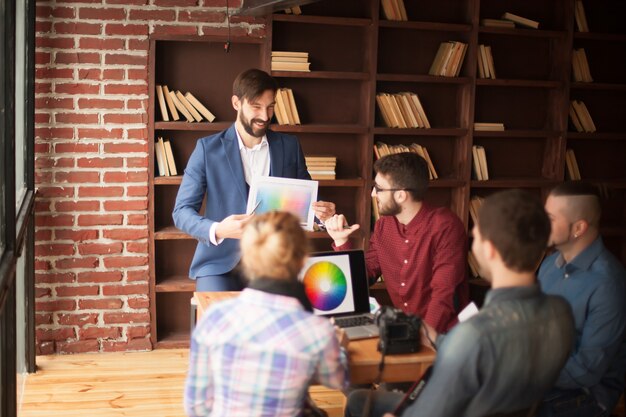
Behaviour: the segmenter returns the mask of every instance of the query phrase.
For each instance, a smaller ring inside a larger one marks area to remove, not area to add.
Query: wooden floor
[[[182,404],[184,380],[188,363],[188,349],[163,349],[150,352],[61,355],[41,356],[37,357],[38,372],[27,377],[19,417],[61,416],[66,417],[118,417],[181,417],[185,416]],[[311,392],[316,403],[329,412],[331,417],[343,415],[343,396],[340,392],[328,390],[323,387],[312,387]]]

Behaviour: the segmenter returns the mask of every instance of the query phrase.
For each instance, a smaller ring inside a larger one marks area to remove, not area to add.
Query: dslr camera
[[[409,315],[398,309],[385,306],[381,306],[375,317],[375,321],[379,329],[379,333],[380,337],[378,345],[378,351],[387,354],[395,354],[414,353],[419,351],[421,347],[420,335],[421,319],[414,315]]]

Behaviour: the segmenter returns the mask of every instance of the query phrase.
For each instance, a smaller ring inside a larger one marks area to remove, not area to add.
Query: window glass
[[[23,198],[26,192],[26,181],[25,170],[27,150],[25,137],[26,133],[26,90],[27,86],[26,77],[26,57],[29,52],[26,42],[26,27],[27,13],[26,9],[28,1],[18,1],[16,4],[16,28],[15,83],[15,180],[16,178],[15,190],[16,214],[21,206]]]

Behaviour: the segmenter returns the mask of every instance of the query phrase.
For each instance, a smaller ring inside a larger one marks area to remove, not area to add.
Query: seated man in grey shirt
[[[562,297],[543,295],[536,281],[535,271],[547,246],[550,229],[550,222],[540,202],[528,193],[518,190],[510,190],[492,195],[485,200],[478,217],[478,224],[474,226],[472,250],[480,267],[481,276],[491,282],[491,289],[480,312],[458,325],[443,339],[438,339],[439,347],[432,374],[419,398],[403,412],[401,416],[448,417],[483,417],[499,413],[508,413],[534,407],[554,383],[570,352],[573,340],[573,316],[568,304]],[[370,416],[390,416],[402,399],[401,393],[375,392]],[[346,411],[346,416],[361,416],[369,392],[360,390],[350,394]]]

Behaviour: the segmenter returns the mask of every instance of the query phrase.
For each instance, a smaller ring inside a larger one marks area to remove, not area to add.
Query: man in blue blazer
[[[190,277],[196,280],[196,291],[230,291],[243,289],[243,282],[236,268],[240,260],[239,241],[243,227],[253,214],[245,215],[249,188],[255,177],[270,176],[310,180],[301,146],[296,137],[267,130],[274,112],[275,96],[278,86],[275,80],[266,72],[256,69],[249,69],[238,75],[233,84],[232,104],[237,113],[236,122],[229,128],[217,134],[199,139],[186,167],[173,212],[175,226],[199,240],[190,268]],[[316,215],[322,222],[336,213],[334,203],[320,201],[312,204]],[[205,194],[207,199],[204,215],[199,213]]]

